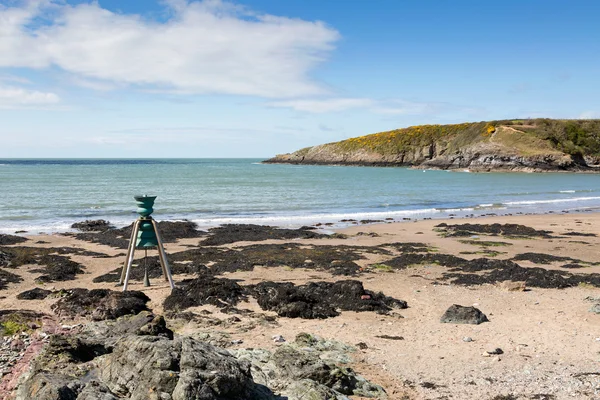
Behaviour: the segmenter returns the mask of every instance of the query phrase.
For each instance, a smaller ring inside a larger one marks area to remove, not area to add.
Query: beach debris
[[[504,354],[504,351],[500,348],[495,348],[486,351],[485,354],[490,355],[499,355]]]
[[[383,339],[392,340],[396,340],[394,341],[400,340],[404,340],[404,337],[400,336],[390,335],[385,334],[383,335],[378,335],[374,337]]]
[[[47,290],[42,288],[37,287],[20,293],[16,296],[17,299],[22,300],[42,300],[49,296],[52,292],[51,290]]]
[[[297,286],[289,282],[282,283],[267,281],[248,287],[250,294],[255,297],[263,310],[275,311],[279,316],[294,318],[319,319],[334,317],[341,313],[337,310],[350,311],[373,311],[385,314],[395,308],[407,308],[406,302],[389,297],[381,293],[375,293],[364,289],[362,282],[354,280],[346,280],[334,282],[310,282],[304,285]],[[369,295],[371,299],[360,299],[364,295]]]
[[[260,225],[246,224],[226,224],[213,228],[209,229],[210,236],[199,243],[206,246],[213,246],[227,244],[242,241],[259,241],[271,239],[317,239],[330,237],[328,235],[316,233],[311,229],[302,228],[296,229],[286,229]]]
[[[82,288],[74,288],[66,291],[66,295],[58,300],[51,308],[58,316],[76,317],[81,316],[88,316],[93,320],[98,320],[115,319],[124,315],[135,314],[148,309],[146,303],[151,300],[142,292],[138,291],[119,292],[106,289],[96,289],[90,290]]]
[[[454,304],[448,308],[441,318],[441,323],[466,324],[478,324],[489,321],[486,315],[484,314],[478,309],[474,307],[467,307],[455,304]]]

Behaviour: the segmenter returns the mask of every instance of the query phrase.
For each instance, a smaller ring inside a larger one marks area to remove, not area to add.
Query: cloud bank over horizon
[[[36,70],[57,68],[73,76],[70,82],[95,90],[110,89],[111,85],[128,85],[141,90],[185,94],[222,94],[255,96],[274,98],[321,95],[327,92],[324,85],[311,78],[310,71],[325,60],[340,36],[336,30],[322,23],[255,13],[245,8],[218,0],[211,0],[199,2],[171,1],[165,3],[164,20],[151,20],[137,14],[121,14],[104,9],[97,2],[71,5],[49,0],[35,0],[11,7],[0,7],[0,68],[26,68]],[[29,93],[29,97],[40,95]]]

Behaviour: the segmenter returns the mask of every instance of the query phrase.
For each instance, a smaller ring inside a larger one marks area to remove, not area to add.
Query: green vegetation
[[[15,334],[18,333],[26,331],[29,329],[27,325],[26,324],[11,320],[9,320],[2,323],[0,323],[0,327],[2,328],[2,336],[10,336]]]
[[[394,271],[393,267],[390,266],[385,264],[374,264],[370,266],[372,267],[379,272],[392,272]]]
[[[428,125],[416,126],[362,136],[328,144],[338,152],[354,152],[360,150],[366,150],[383,155],[394,155],[423,150],[430,146],[430,153],[434,151],[435,146],[443,148],[449,153],[480,142],[493,142],[513,149],[525,156],[560,152],[572,155],[591,156],[600,156],[600,120],[588,120],[516,119],[446,125]],[[301,149],[297,153],[306,154],[309,149]]]

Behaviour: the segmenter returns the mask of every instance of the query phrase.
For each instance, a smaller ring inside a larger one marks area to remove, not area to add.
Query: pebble
[[[281,335],[276,335],[272,336],[272,338],[275,343],[281,343],[286,341],[284,337]]]
[[[487,349],[486,354],[491,355],[500,355],[504,353],[502,349],[500,348],[496,348],[492,350],[488,350]]]
[[[235,340],[233,340],[232,339],[231,344],[237,345],[238,344],[242,344],[243,342],[243,340],[239,339]]]
[[[463,340],[465,342],[471,342],[474,340],[470,337],[464,337]]]

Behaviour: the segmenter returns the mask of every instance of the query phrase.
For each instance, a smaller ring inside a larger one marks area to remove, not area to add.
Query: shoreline
[[[208,219],[178,218],[161,218],[160,211],[153,216],[156,221],[189,221],[196,224],[198,229],[204,231],[225,225],[252,225],[269,226],[290,229],[296,229],[306,226],[310,226],[333,233],[334,231],[356,226],[412,222],[427,220],[443,221],[448,220],[477,219],[495,217],[578,214],[600,213],[600,206],[579,207],[567,209],[561,207],[537,212],[523,212],[516,208],[512,211],[500,205],[493,204],[459,208],[402,210],[393,211],[346,213],[333,213],[299,216],[295,216],[232,218],[222,218]],[[118,229],[127,227],[137,219],[137,215],[133,215],[129,223],[115,223],[105,218],[93,219],[76,219],[60,228],[41,228],[34,230],[25,230],[0,227],[0,234],[18,235],[26,237],[67,233],[78,233],[77,229],[71,227],[72,224],[88,221],[105,220]],[[533,202],[539,204],[552,204],[558,201],[552,200]],[[561,201],[569,203],[570,199],[566,199]]]
[[[575,284],[568,288],[536,287],[535,280],[527,281],[523,290],[512,291],[497,283],[457,284],[443,277],[457,273],[442,262],[429,261],[406,267],[393,267],[392,258],[413,254],[400,244],[422,243],[432,250],[426,254],[473,260],[484,259],[509,262],[519,255],[534,254],[551,255],[559,258],[543,261],[533,257],[515,262],[526,271],[545,271],[542,275],[555,273],[593,276],[600,273],[600,231],[600,212],[590,212],[442,219],[354,225],[334,230],[338,237],[275,239],[260,241],[239,241],[205,247],[219,252],[240,251],[240,261],[252,255],[246,251],[276,246],[276,254],[295,249],[304,249],[299,267],[286,260],[272,266],[264,263],[247,270],[236,265],[219,274],[219,278],[238,282],[245,287],[267,281],[292,282],[296,285],[319,281],[332,282],[347,280],[360,280],[366,289],[406,301],[409,308],[386,313],[342,311],[340,316],[324,319],[288,318],[262,309],[256,299],[250,297],[236,306],[245,312],[225,313],[213,305],[194,306],[186,310],[205,319],[186,321],[168,315],[166,324],[179,335],[206,335],[223,338],[228,350],[251,348],[275,351],[283,345],[272,340],[277,334],[290,341],[302,331],[354,346],[351,366],[363,376],[386,389],[389,399],[403,398],[421,400],[444,397],[487,400],[499,396],[529,399],[547,399],[594,398],[600,391],[600,384],[593,373],[598,367],[600,316],[588,310],[595,304],[590,299],[600,299],[600,288],[589,284]],[[56,281],[40,285],[36,281],[38,265],[29,264],[4,270],[21,276],[24,280],[0,291],[0,310],[28,309],[49,314],[58,327],[87,323],[86,317],[53,316],[50,307],[58,299],[16,300],[17,293],[36,287],[58,291],[78,288],[120,290],[113,282],[93,282],[96,278],[120,267],[125,256],[123,250],[59,234],[30,236],[27,242],[3,247],[71,248],[79,252],[68,257],[84,266],[84,272],[72,280]],[[469,224],[473,225],[518,224],[539,232],[550,231],[544,236],[489,235],[481,233],[453,236],[440,231],[440,224]],[[343,255],[358,251],[362,258],[354,260],[361,268],[360,274],[349,276],[334,275],[330,270],[314,267],[321,252],[334,250]],[[443,324],[439,319],[451,304],[478,307],[490,320],[479,325]],[[150,299],[148,306],[155,314],[167,315],[163,302],[171,291],[163,280],[154,276],[148,289],[138,279],[131,280],[131,290],[142,290]],[[201,247],[204,236],[166,243],[168,257]],[[501,262],[496,269],[479,271],[473,276],[494,277],[489,273],[502,272]],[[572,261],[557,261],[563,258],[578,259],[581,265],[575,269],[565,268]],[[269,315],[276,322],[256,323],[256,316]],[[490,356],[487,351],[501,347],[503,354]],[[191,275],[174,276],[177,286]],[[102,253],[108,257],[99,257],[84,252]]]

